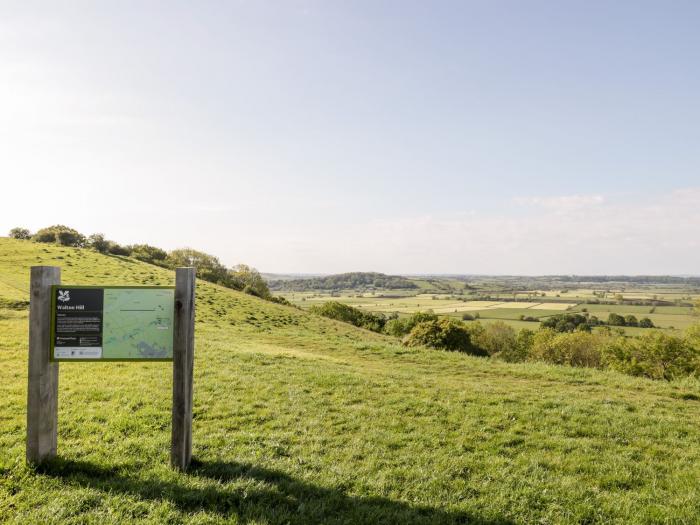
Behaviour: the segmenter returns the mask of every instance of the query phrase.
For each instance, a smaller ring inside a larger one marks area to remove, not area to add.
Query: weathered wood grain
[[[28,463],[38,464],[55,456],[57,452],[58,395],[58,379],[59,363],[49,361],[50,345],[51,285],[60,283],[60,267],[35,266],[31,268],[30,281],[29,349],[27,415],[26,459]]]

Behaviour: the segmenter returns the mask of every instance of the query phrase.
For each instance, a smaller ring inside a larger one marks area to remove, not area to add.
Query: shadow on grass
[[[115,494],[120,493],[143,500],[169,501],[180,511],[185,513],[208,512],[224,518],[237,518],[239,522],[260,521],[269,523],[328,524],[334,523],[447,524],[506,525],[513,522],[505,519],[486,519],[471,513],[411,505],[381,497],[367,497],[351,496],[338,489],[317,486],[292,477],[281,471],[267,469],[244,463],[214,461],[206,462],[194,461],[188,474],[178,476],[178,481],[142,478],[125,474],[129,469],[129,465],[116,469],[107,468],[90,462],[56,459],[37,469],[40,473],[62,479],[67,485],[87,487]]]

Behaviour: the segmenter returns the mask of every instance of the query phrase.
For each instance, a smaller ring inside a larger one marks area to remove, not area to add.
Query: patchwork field
[[[339,301],[368,311],[389,314],[407,315],[419,311],[432,311],[436,314],[459,318],[464,314],[476,315],[483,322],[501,320],[514,327],[536,329],[539,323],[520,321],[523,316],[540,320],[565,312],[587,312],[605,321],[610,313],[616,313],[623,316],[633,315],[638,318],[647,317],[652,320],[655,326],[673,332],[685,329],[700,320],[691,307],[683,306],[646,306],[619,304],[588,304],[584,302],[584,296],[591,300],[596,299],[592,290],[571,290],[568,294],[552,293],[546,297],[540,297],[540,301],[524,301],[521,294],[511,294],[504,296],[512,299],[514,295],[521,298],[517,301],[479,300],[468,300],[448,294],[417,294],[410,296],[395,296],[394,291],[388,291],[369,293],[356,293],[349,291],[339,293],[297,292],[281,294],[294,304],[303,308],[333,300]],[[645,330],[632,327],[624,327],[625,332],[629,335],[637,335]],[[677,292],[677,296],[693,297],[687,293]],[[530,296],[545,293],[538,291],[530,291]],[[657,294],[648,294],[650,298]],[[575,298],[578,302],[570,301]]]

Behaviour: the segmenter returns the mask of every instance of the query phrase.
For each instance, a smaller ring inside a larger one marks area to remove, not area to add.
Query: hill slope
[[[536,365],[512,365],[434,351],[403,348],[388,338],[199,281],[198,286],[195,372],[194,469],[186,475],[169,470],[171,367],[161,363],[61,363],[58,462],[36,472],[24,466],[27,316],[22,306],[27,299],[28,268],[34,264],[61,264],[64,284],[173,284],[173,273],[149,265],[88,251],[0,239],[0,304],[16,308],[0,308],[0,521],[27,523],[73,522],[306,523],[617,523],[699,522],[700,514],[700,388],[697,383],[667,384],[589,370]]]

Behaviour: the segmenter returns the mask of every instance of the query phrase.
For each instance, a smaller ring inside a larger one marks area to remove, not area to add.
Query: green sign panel
[[[174,322],[174,287],[110,287],[53,285],[52,294],[51,361],[121,361],[126,360],[149,361],[173,360]]]

